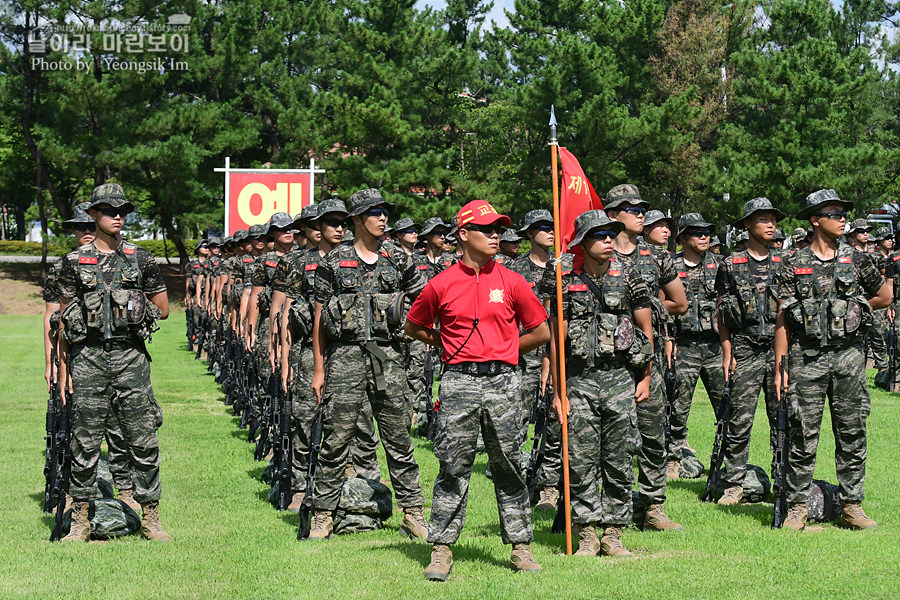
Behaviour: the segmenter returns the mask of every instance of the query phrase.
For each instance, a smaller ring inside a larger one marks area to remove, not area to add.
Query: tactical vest
[[[729,259],[732,265],[732,281],[727,295],[723,296],[720,309],[724,320],[732,334],[742,334],[752,336],[759,342],[767,343],[773,339],[778,310],[777,276],[782,266],[782,253],[776,249],[769,250],[768,272],[765,288],[762,292],[758,292],[750,272],[750,264],[751,258],[747,250],[736,252]]]
[[[202,272],[203,265],[198,258],[190,259],[188,271],[189,281],[188,288],[190,293],[194,294],[196,290],[197,279]]]
[[[612,362],[638,367],[646,365],[651,359],[651,343],[642,330],[634,326],[631,316],[631,308],[623,281],[621,265],[612,260],[599,288],[603,301],[592,292],[589,285],[582,280],[580,270],[564,273],[563,284],[567,289],[569,304],[568,335],[570,360],[586,367],[594,367]]]
[[[335,250],[338,254],[338,268],[334,275],[333,285],[334,293],[323,308],[323,323],[328,340],[351,343],[374,340],[387,342],[396,339],[401,339],[404,316],[400,313],[404,304],[403,299],[405,295],[400,293],[401,274],[399,265],[401,260],[406,260],[406,255],[382,249],[369,284],[365,280],[363,270],[353,246],[342,244]]]
[[[794,295],[783,304],[794,337],[806,342],[816,342],[818,346],[836,345],[859,336],[872,322],[871,307],[864,298],[853,267],[853,248],[844,242],[839,242],[833,264],[832,285],[827,294],[822,291],[814,273],[812,248],[806,247],[797,252],[792,263],[794,278]]]
[[[301,296],[292,300],[289,312],[289,325],[292,331],[294,342],[311,339],[313,329],[315,294],[315,277],[320,258],[318,249],[314,248],[301,255],[295,264],[295,268],[302,269],[301,278]]]
[[[639,241],[632,260],[632,265],[650,290],[653,332],[658,348],[663,346],[658,342],[667,336],[666,326],[669,315],[662,302],[659,298],[660,284],[660,276],[659,267],[654,257],[651,246],[643,241]]]
[[[276,251],[272,250],[265,253],[256,260],[262,260],[265,271],[265,284],[263,288],[259,293],[257,297],[257,301],[260,315],[268,315],[272,300],[274,276],[276,268],[281,257],[277,255]]]
[[[676,258],[676,266],[678,270],[678,276],[684,285],[688,305],[688,309],[686,313],[675,318],[677,335],[713,335],[717,330],[717,295],[715,289],[715,281],[718,269],[718,263],[714,254],[710,252],[705,252],[696,268],[700,269],[700,286],[699,293],[695,293],[689,279],[683,255],[679,254]]]
[[[81,285],[86,289],[82,299],[72,300],[61,315],[67,340],[71,343],[78,343],[90,338],[99,341],[128,340],[135,336],[141,339],[147,339],[153,331],[158,329],[157,322],[161,314],[159,309],[147,300],[142,288],[142,278],[136,255],[137,246],[128,242],[123,242],[112,257],[116,262],[112,280],[107,282],[100,272],[98,253],[93,243],[82,246],[77,250],[78,260],[75,268]]]
[[[242,294],[249,282],[244,280],[244,273],[245,267],[253,263],[254,259],[249,253],[236,258],[235,264],[232,274],[234,281],[228,298],[237,304],[240,304]]]

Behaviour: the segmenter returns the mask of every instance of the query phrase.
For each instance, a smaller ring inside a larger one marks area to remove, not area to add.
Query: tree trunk
[[[182,235],[174,226],[174,221],[171,214],[168,209],[160,208],[160,220],[165,232],[165,237],[172,241],[178,251],[180,262],[180,269],[182,273],[186,272],[189,259]]]
[[[20,240],[25,240],[27,232],[27,223],[24,209],[19,206],[14,206],[14,216],[16,224],[16,233],[13,239]]]

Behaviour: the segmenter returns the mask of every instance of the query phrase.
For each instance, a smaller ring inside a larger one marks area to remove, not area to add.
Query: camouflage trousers
[[[150,365],[146,353],[133,347],[123,346],[107,351],[95,345],[76,345],[70,355],[69,367],[74,387],[72,414],[72,468],[69,493],[77,502],[101,498],[97,483],[97,468],[101,443],[112,425],[121,427],[122,445],[127,454],[135,498],[140,503],[159,501],[161,494],[159,467],[160,463],[159,443],[156,432],[162,424],[162,412],[155,400],[150,381]]]
[[[292,344],[290,352],[290,361],[293,377],[291,382],[292,400],[292,492],[306,492],[307,468],[309,456],[310,437],[318,406],[316,396],[311,388],[312,376],[314,370],[312,345],[309,339]],[[359,429],[355,438],[351,441],[350,462],[359,476],[369,479],[380,480],[380,471],[377,460],[376,449],[379,440],[374,426],[371,407],[367,402],[359,413],[358,424]]]
[[[323,445],[320,457],[320,469],[316,487],[315,510],[332,511],[337,507],[344,479],[344,469],[349,461],[352,443],[359,429],[360,416],[368,403],[376,420],[386,456],[387,466],[397,503],[401,508],[420,507],[425,503],[419,479],[419,467],[414,458],[410,427],[411,413],[404,393],[406,381],[405,365],[399,344],[378,342],[388,358],[381,364],[385,380],[385,390],[377,391],[374,379],[372,362],[378,360],[357,344],[331,344],[325,366],[327,372],[323,401],[326,405],[323,423]]]
[[[743,484],[749,458],[749,448],[752,428],[760,393],[763,393],[769,425],[769,441],[773,462],[775,445],[777,402],[774,386],[774,347],[772,343],[758,347],[739,337],[733,337],[732,353],[737,365],[733,377],[730,412],[730,419],[727,427],[723,461],[723,480],[727,486],[739,486]],[[773,467],[769,473],[775,473]]]
[[[641,442],[636,454],[636,459],[638,470],[638,489],[640,496],[646,504],[664,504],[666,499],[666,464],[667,458],[665,424],[666,397],[663,373],[664,354],[660,351],[656,353],[651,373],[651,382],[648,399],[636,405],[637,425]]]
[[[640,444],[634,395],[636,383],[631,372],[623,366],[610,364],[607,370],[589,368],[582,371],[575,370],[567,379],[566,384],[571,411],[568,418],[569,444],[570,488],[573,524],[602,524],[606,526],[622,526],[631,522],[632,502],[632,488],[634,481],[633,461]]]
[[[554,411],[548,406],[546,441],[544,457],[539,469],[535,476],[535,484],[537,488],[557,487],[562,470],[561,441],[561,425]],[[527,436],[528,424],[534,404],[544,399],[538,396],[540,388],[543,358],[546,354],[544,347],[533,351],[525,356],[525,371],[522,377],[521,395],[524,406],[523,426],[523,437]]]
[[[129,461],[128,446],[121,425],[116,418],[109,418],[107,422],[106,440],[108,451],[108,463],[115,487],[120,491],[133,489],[134,485],[132,479],[131,466]]]
[[[520,448],[522,421],[521,399],[519,394],[520,374],[516,371],[487,376],[476,376],[448,370],[443,376],[439,393],[439,406],[434,425],[434,451],[439,463],[439,472],[435,481],[427,542],[434,544],[452,544],[457,541],[464,525],[469,488],[479,430],[482,434],[493,475],[493,481],[498,508],[502,541],[506,544],[530,543],[533,539],[529,497],[523,474]]]
[[[880,370],[888,368],[889,363],[888,350],[885,335],[889,325],[887,315],[887,309],[873,311],[874,325],[871,331],[867,337],[868,343],[868,353],[872,356],[875,368]]]
[[[251,413],[255,419],[260,419],[264,409],[271,400],[268,393],[269,380],[272,375],[272,369],[269,359],[269,326],[267,316],[260,314],[255,342],[252,349],[252,356],[258,377],[258,387],[255,404],[251,406]]]
[[[870,399],[865,376],[865,358],[862,342],[856,342],[841,348],[824,350],[793,343],[789,353],[789,428],[791,432],[791,445],[788,457],[786,490],[788,503],[807,502],[814,471],[818,441],[826,399],[828,399],[835,441],[835,465],[841,501],[846,502],[862,502],[867,450],[866,421],[870,411]]]
[[[419,414],[424,414],[428,404],[429,396],[426,389],[427,385],[425,370],[426,357],[429,351],[429,347],[421,341],[415,340],[408,345],[408,360],[406,368],[407,384],[407,400],[411,409]]]
[[[670,433],[669,460],[681,460],[681,447],[686,443],[688,429],[687,422],[698,378],[702,381],[714,411],[717,411],[724,387],[723,354],[718,338],[679,338],[676,343],[677,356],[675,401],[670,418]]]

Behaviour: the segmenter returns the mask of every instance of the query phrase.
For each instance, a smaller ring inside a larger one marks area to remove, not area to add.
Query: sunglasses
[[[92,223],[88,224],[86,223],[79,224],[73,225],[73,230],[81,232],[85,232],[89,231],[92,232],[96,230],[96,223]]]
[[[486,235],[498,234],[502,234],[503,230],[502,226],[498,224],[480,225],[476,225],[468,225],[465,229],[469,231],[477,231]]]
[[[710,237],[710,231],[706,230],[689,230],[684,233],[690,237]]]
[[[596,230],[588,233],[586,237],[593,240],[603,240],[614,239],[617,237],[617,233],[613,231],[607,230]]]
[[[401,230],[395,232],[399,235],[412,234],[417,233],[417,230],[414,228],[410,228]]]
[[[647,208],[636,206],[630,206],[622,209],[625,213],[636,216],[643,216],[647,212]]]
[[[112,218],[119,217],[125,218],[129,214],[127,210],[123,207],[113,208],[115,207],[109,207],[100,209],[99,210],[104,216]]]
[[[328,227],[336,229],[336,228],[344,226],[344,220],[336,218],[329,218],[327,219],[321,219],[321,223]]]
[[[364,211],[364,215],[371,217],[377,217],[377,218],[389,216],[389,210],[384,207],[375,207]]]
[[[842,220],[847,218],[848,212],[846,211],[833,211],[831,212],[819,214],[815,216],[836,220]]]
[[[529,228],[533,231],[542,232],[551,232],[554,230],[554,226],[549,224],[538,224]]]

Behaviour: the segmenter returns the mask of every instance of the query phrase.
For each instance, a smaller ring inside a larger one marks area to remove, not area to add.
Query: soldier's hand
[[[774,384],[776,395],[777,400],[781,403],[783,396],[783,392],[786,392],[788,384],[788,377],[787,372],[779,373],[776,370],[776,374]]]
[[[649,397],[650,378],[644,378],[638,382],[636,386],[634,395],[636,403],[641,403]]]
[[[733,357],[729,356],[724,358],[723,363],[723,368],[725,377],[725,381],[728,382],[732,374],[736,371],[737,365],[737,361]]]
[[[51,372],[51,366],[49,363],[46,365],[45,372],[45,380],[47,384],[47,390],[48,394],[50,392]]]
[[[292,379],[292,377],[290,373],[290,369],[282,369],[281,377],[282,389],[287,390]]]
[[[558,420],[562,421],[562,400],[558,392],[554,390],[552,405],[552,407],[557,416]],[[571,407],[567,400],[566,404],[567,406],[567,415],[571,413]]]
[[[324,389],[325,379],[324,373],[316,371],[313,376],[311,384],[311,387],[315,394],[317,399],[317,403],[321,403]]]

